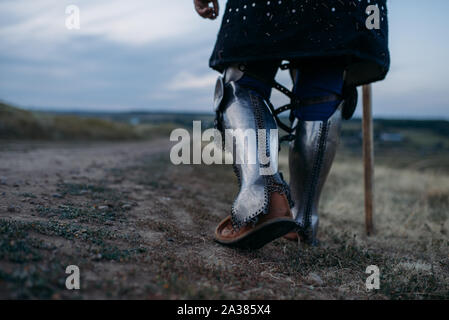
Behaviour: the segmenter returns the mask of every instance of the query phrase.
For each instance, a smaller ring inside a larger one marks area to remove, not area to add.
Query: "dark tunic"
[[[221,73],[225,67],[231,63],[250,62],[264,60],[286,60],[303,62],[319,58],[325,58],[344,62],[347,73],[347,84],[358,85],[365,84],[383,79],[389,70],[390,60],[388,48],[388,28],[386,0],[273,0],[269,1],[251,0],[228,0],[223,17],[222,23],[210,61],[210,66]],[[380,29],[369,30],[366,26],[366,21],[368,17],[366,10],[368,6],[376,3],[380,10]]]

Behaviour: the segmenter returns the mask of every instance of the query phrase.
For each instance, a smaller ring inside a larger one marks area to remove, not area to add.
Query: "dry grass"
[[[69,115],[60,115],[56,116],[43,113],[32,112],[12,107],[6,104],[0,103],[0,139],[17,139],[40,140],[124,140],[135,139],[141,137],[132,126],[95,118],[85,118]]]

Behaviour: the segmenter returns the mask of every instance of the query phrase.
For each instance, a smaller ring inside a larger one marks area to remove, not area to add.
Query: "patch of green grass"
[[[59,236],[65,239],[70,240],[77,239],[99,245],[103,244],[105,239],[115,239],[119,236],[105,228],[92,229],[79,224],[69,223],[65,223],[58,221],[49,220],[49,221],[24,222],[20,221],[12,221],[0,220],[0,224],[7,224],[15,230],[22,232],[30,231],[39,233],[43,235],[52,236]]]
[[[29,111],[24,110],[13,107],[0,102],[0,138],[6,139],[10,138],[19,139],[24,139],[28,138],[37,139],[42,139],[46,137],[45,129],[39,122],[35,114]]]
[[[121,249],[116,246],[112,245],[103,245],[98,248],[91,251],[95,254],[96,260],[116,261],[123,262],[130,261],[134,257],[138,256],[147,252],[147,249],[144,247]]]
[[[0,138],[5,139],[30,139],[34,140],[38,139],[55,140],[118,140],[137,139],[141,137],[132,126],[127,124],[114,122],[102,119],[76,116],[72,115],[53,115],[41,112],[33,112],[24,110],[0,103]]]
[[[53,262],[41,266],[39,265],[34,265],[20,266],[10,273],[0,270],[0,284],[4,282],[6,289],[9,293],[8,297],[14,299],[43,299],[62,298],[60,293],[69,292],[65,288],[65,277],[66,279],[65,269],[68,264],[62,264],[59,262]],[[71,292],[71,298],[77,298],[79,294]]]
[[[71,115],[60,115],[56,116],[49,116],[49,130],[53,139],[70,140],[121,140],[136,139],[140,136],[135,132],[133,127],[127,124],[119,123],[96,118],[87,118]]]
[[[33,199],[38,198],[32,193],[20,193],[19,196],[27,198],[31,198]]]
[[[102,224],[109,221],[122,221],[126,219],[126,217],[123,212],[114,210],[108,207],[109,208],[105,210],[95,209],[88,209],[78,208],[71,205],[61,205],[56,208],[52,208],[40,206],[39,205],[36,209],[40,216],[51,218],[65,219],[70,220],[76,220],[82,223],[93,223]]]
[[[9,221],[0,220],[0,260],[3,260],[12,262],[21,263],[41,260],[42,256],[37,249],[43,246],[42,242],[32,238],[30,238],[28,232],[22,228],[19,225]]]

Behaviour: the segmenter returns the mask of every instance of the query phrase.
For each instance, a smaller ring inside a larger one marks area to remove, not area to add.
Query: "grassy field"
[[[132,125],[126,122],[120,121],[114,121],[114,118],[102,117],[95,114],[54,113],[48,112],[34,112],[14,107],[0,102],[0,140],[13,140],[62,141],[83,141],[92,140],[96,141],[100,140],[107,141],[133,140],[159,137],[168,135],[175,126],[168,122],[161,124],[150,124]]]
[[[342,144],[324,191],[321,204],[320,247],[305,247],[280,239],[255,252],[227,249],[213,242],[213,230],[217,223],[229,213],[231,203],[237,191],[236,180],[230,166],[175,166],[170,163],[168,137],[129,141],[79,143],[75,142],[33,142],[3,141],[1,145],[0,166],[0,298],[93,299],[223,298],[254,299],[449,299],[449,164],[448,137],[443,129],[426,125],[421,130],[428,135],[419,135],[404,123],[380,129],[376,132],[401,132],[404,141],[397,143],[376,140],[376,195],[375,236],[367,238],[364,234],[362,163],[358,122],[345,123]],[[81,274],[81,290],[71,291],[65,289],[65,267],[73,264],[79,266]],[[380,290],[367,291],[365,287],[366,267],[375,264],[380,268]],[[281,169],[288,180],[286,149],[284,145],[280,158]],[[157,123],[140,123],[153,126],[157,129]]]

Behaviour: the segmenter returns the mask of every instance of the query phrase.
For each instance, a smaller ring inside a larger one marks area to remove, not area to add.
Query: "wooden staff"
[[[362,122],[363,132],[363,151],[364,173],[365,209],[365,219],[366,231],[368,236],[372,235],[374,231],[373,223],[374,203],[374,162],[373,139],[372,101],[372,87],[370,83],[369,85],[363,85],[363,118]]]

